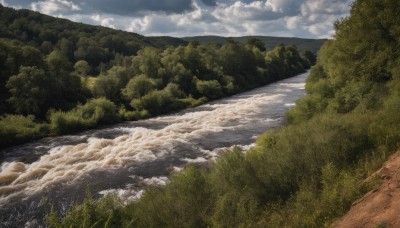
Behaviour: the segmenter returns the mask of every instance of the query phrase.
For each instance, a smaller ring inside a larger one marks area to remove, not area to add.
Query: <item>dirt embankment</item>
[[[333,224],[333,227],[347,228],[370,228],[383,227],[387,228],[391,227],[395,228],[400,227],[400,151],[390,157],[383,167],[378,173],[382,181],[379,187],[369,192],[354,204],[348,213]]]

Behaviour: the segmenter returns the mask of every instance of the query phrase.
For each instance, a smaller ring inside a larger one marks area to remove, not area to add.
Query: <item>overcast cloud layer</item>
[[[336,20],[349,14],[351,0],[225,0],[40,0],[0,0],[1,4],[16,8],[28,8],[49,15],[66,18],[74,21],[110,27],[146,35],[164,35],[180,37],[184,36],[207,35],[235,36],[258,35],[315,38],[329,38],[333,33],[333,24]]]

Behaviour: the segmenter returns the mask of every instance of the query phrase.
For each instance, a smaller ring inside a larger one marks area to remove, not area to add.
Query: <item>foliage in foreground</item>
[[[107,221],[126,227],[205,227],[209,226],[224,227],[252,226],[273,227],[300,227],[305,226],[318,227],[329,224],[332,220],[346,211],[352,203],[375,183],[362,181],[381,165],[393,147],[387,147],[383,145],[397,145],[397,140],[400,136],[400,130],[390,127],[395,122],[400,121],[398,116],[376,113],[363,115],[353,114],[339,117],[332,115],[323,115],[301,124],[290,126],[264,134],[258,138],[256,147],[244,154],[238,150],[228,152],[208,168],[199,169],[192,166],[187,167],[182,173],[172,176],[170,183],[163,187],[150,187],[140,200],[125,205],[120,203],[117,198],[113,198],[112,203],[103,204],[108,198],[88,202],[73,208],[59,224],[63,227],[78,227],[88,219],[82,211],[91,210],[96,219],[92,220],[96,227],[105,227]],[[392,140],[384,142],[379,139],[382,132],[375,132],[376,128],[391,130]],[[58,227],[56,223],[50,221],[49,226]],[[49,217],[53,219],[57,216],[53,213]],[[97,213],[97,211],[108,211],[108,213]],[[373,122],[373,126],[364,123]],[[108,205],[104,210],[104,205]]]
[[[348,210],[352,202],[376,184],[375,178],[367,178],[378,169],[391,153],[399,148],[400,136],[399,122],[400,86],[399,53],[395,51],[400,47],[400,26],[398,13],[400,9],[400,2],[393,0],[380,1],[370,0],[357,0],[352,4],[351,16],[336,23],[336,38],[324,45],[319,53],[318,62],[307,81],[307,95],[297,102],[297,106],[288,113],[287,118],[289,124],[283,128],[264,133],[257,140],[256,146],[245,154],[235,150],[228,152],[207,168],[198,169],[190,166],[183,172],[172,177],[170,183],[163,187],[151,187],[140,200],[124,205],[110,204],[109,213],[97,215],[96,222],[89,224],[95,227],[108,226],[105,222],[111,214],[117,218],[120,226],[133,227],[172,227],[176,226],[189,227],[248,227],[320,227],[327,226],[336,218]],[[49,225],[55,227],[79,227],[88,217],[77,216],[67,217],[80,210],[74,207],[62,221],[54,213],[50,215]],[[101,199],[86,206],[81,204],[80,208],[91,208],[94,213],[105,199]]]

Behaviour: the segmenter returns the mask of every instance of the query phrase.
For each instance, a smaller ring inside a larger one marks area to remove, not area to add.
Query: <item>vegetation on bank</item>
[[[256,39],[251,39],[244,44],[230,40],[224,45],[201,45],[195,42],[184,45],[162,48],[143,44],[147,39],[138,35],[56,19],[26,10],[14,10],[0,6],[0,27],[4,38],[0,40],[0,139],[0,148],[48,135],[69,133],[123,120],[134,120],[166,113],[201,104],[207,101],[219,98],[243,91],[304,72],[316,61],[312,52],[299,53],[295,47],[280,45],[271,50],[266,50],[264,43]]]
[[[287,115],[288,124],[282,128],[264,133],[257,140],[256,146],[244,154],[236,150],[230,151],[206,168],[187,167],[183,172],[172,176],[170,182],[165,186],[156,186],[148,188],[142,198],[127,204],[116,197],[110,196],[97,200],[87,198],[84,203],[73,207],[62,217],[53,211],[48,217],[48,226],[53,227],[240,227],[325,227],[348,210],[352,202],[374,186],[377,180],[369,178],[383,163],[390,154],[399,148],[400,136],[400,117],[399,113],[400,105],[400,25],[399,20],[400,2],[396,0],[357,0],[352,3],[351,15],[335,23],[336,34],[334,39],[325,44],[318,54],[317,64],[312,69],[306,85],[307,93]]]
[[[236,41],[245,43],[250,39],[255,39],[260,40],[265,43],[265,49],[272,49],[278,45],[282,43],[288,46],[292,45],[296,46],[300,52],[309,51],[316,53],[322,45],[328,39],[311,39],[292,37],[282,37],[260,36],[244,36],[240,37],[230,37]],[[183,37],[182,39],[186,41],[191,42],[196,41],[202,44],[214,43],[223,45],[227,42],[225,37],[217,36],[196,36],[192,37]]]

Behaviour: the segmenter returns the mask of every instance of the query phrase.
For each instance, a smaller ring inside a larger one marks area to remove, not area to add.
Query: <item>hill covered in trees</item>
[[[48,218],[48,224],[52,227],[88,226],[145,227],[319,227],[328,226],[339,216],[346,212],[354,201],[380,181],[374,178],[369,178],[400,145],[400,52],[400,2],[396,0],[357,0],[352,3],[351,15],[335,23],[336,36],[324,44],[318,55],[317,63],[312,69],[306,84],[307,95],[298,101],[296,106],[287,115],[288,124],[282,128],[267,132],[259,137],[255,146],[246,153],[235,150],[228,152],[207,168],[188,167],[182,172],[171,177],[170,181],[165,187],[156,186],[147,190],[140,200],[126,204],[113,197],[104,198],[98,201],[88,198],[83,204],[73,207],[61,221],[57,213],[51,213]],[[375,226],[382,227],[386,226],[383,221]]]
[[[108,28],[99,26],[95,26],[72,22],[66,19],[57,18],[49,16],[29,10],[22,9],[18,10],[6,7],[0,6],[0,38],[14,40],[24,44],[32,46],[36,48],[45,55],[51,53],[54,49],[58,49],[71,62],[76,62],[80,60],[86,60],[90,67],[90,72],[96,74],[101,71],[101,68],[107,68],[106,63],[110,62],[118,54],[127,56],[136,54],[138,50],[148,46],[158,48],[163,48],[171,46],[185,45],[189,43],[178,38],[168,37],[147,37],[137,34]]]
[[[308,39],[292,37],[282,37],[260,36],[245,36],[241,37],[230,37],[235,41],[245,43],[252,39],[256,39],[262,41],[265,45],[266,50],[270,50],[280,44],[289,45],[295,45],[300,52],[309,51],[315,53],[319,50],[323,43],[327,41],[326,39]],[[226,44],[227,40],[225,37],[217,36],[196,36],[192,37],[183,37],[182,39],[189,42],[197,41],[201,44],[215,43],[221,45]]]
[[[274,49],[266,50],[263,41],[253,38],[244,44],[228,39],[224,45],[212,44],[202,45],[197,42],[188,43],[177,38],[165,37],[144,37],[136,34],[95,26],[85,25],[51,17],[27,10],[16,10],[0,6],[0,147],[15,144],[39,137],[68,133],[125,120],[135,120],[198,105],[205,102],[259,86],[303,72],[315,62],[315,56],[309,51],[299,53],[295,46],[278,45]]]

